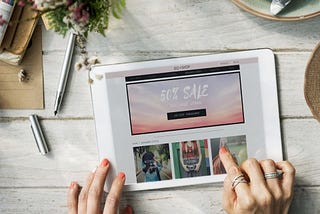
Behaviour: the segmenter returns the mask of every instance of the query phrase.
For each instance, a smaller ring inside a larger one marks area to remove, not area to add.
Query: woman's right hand
[[[235,162],[231,154],[227,148],[222,147],[219,152],[220,158],[227,172],[227,175],[224,182],[223,207],[228,213],[244,214],[253,213],[282,214],[288,213],[293,196],[294,191],[293,190],[294,185],[295,169],[288,161],[276,162],[276,163],[272,160],[257,161],[256,159],[248,159],[239,167]],[[279,176],[277,170],[281,170],[283,174]]]

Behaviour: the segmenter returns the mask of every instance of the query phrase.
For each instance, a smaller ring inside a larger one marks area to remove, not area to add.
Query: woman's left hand
[[[103,193],[103,189],[110,165],[108,159],[103,159],[99,167],[95,171],[90,173],[85,184],[80,191],[80,187],[77,182],[71,182],[68,193],[68,202],[67,200],[69,214],[98,214],[102,213],[101,208],[101,202]],[[114,180],[111,188],[106,199],[105,205],[103,210],[103,214],[117,214],[118,209],[119,205],[120,197],[125,181],[125,174],[121,171]],[[123,214],[127,213],[128,214],[133,213],[132,207],[128,206],[123,210]]]

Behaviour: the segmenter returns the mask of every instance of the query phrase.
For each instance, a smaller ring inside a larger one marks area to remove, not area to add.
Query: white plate
[[[302,20],[314,17],[320,15],[320,0],[293,0],[286,8],[281,11],[279,15],[275,16],[270,13],[271,0],[232,0],[232,2],[241,8],[252,14],[261,17],[273,20],[287,21],[291,21]]]

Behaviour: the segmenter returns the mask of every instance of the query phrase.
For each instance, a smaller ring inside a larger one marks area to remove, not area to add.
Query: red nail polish
[[[118,174],[118,176],[119,178],[124,179],[125,177],[125,173],[121,172]]]
[[[129,205],[127,205],[125,209],[125,213],[128,214],[132,214],[133,212],[133,208]]]
[[[75,182],[71,182],[69,188],[69,189],[73,189],[74,188],[76,183]]]
[[[221,147],[220,149],[220,153],[223,153],[221,154],[228,152],[228,151],[225,147]]]
[[[110,162],[106,159],[103,159],[101,162],[100,166],[104,167],[108,165],[109,163]]]

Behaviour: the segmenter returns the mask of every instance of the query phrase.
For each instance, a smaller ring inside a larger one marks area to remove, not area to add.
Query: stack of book
[[[19,7],[21,6],[14,6],[10,20],[5,32],[0,48],[0,60],[13,65],[18,65],[20,64],[27,49],[34,30],[37,24],[38,18],[38,13],[29,6]]]

